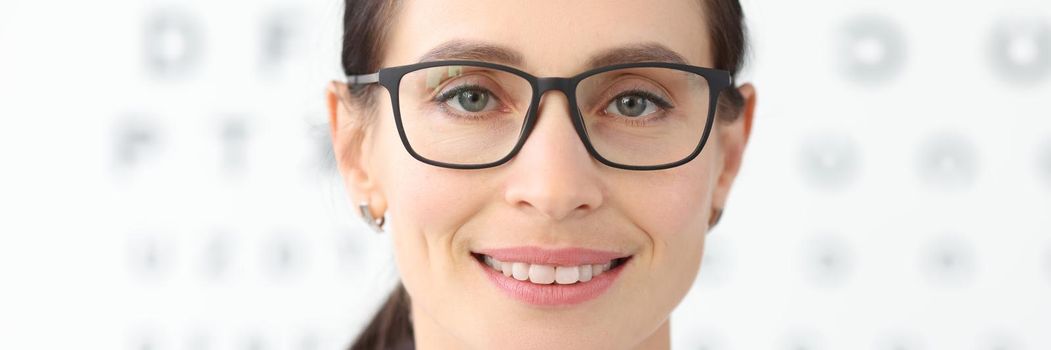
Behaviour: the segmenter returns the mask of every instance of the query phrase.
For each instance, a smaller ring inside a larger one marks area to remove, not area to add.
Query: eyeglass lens
[[[398,91],[399,110],[405,136],[412,149],[421,156],[433,161],[462,165],[486,164],[500,160],[511,152],[519,140],[533,94],[532,86],[528,80],[516,74],[492,68],[461,65],[451,65],[425,68],[408,73],[401,80]],[[576,106],[584,123],[588,140],[599,155],[614,163],[636,166],[651,166],[676,162],[686,158],[695,151],[702,138],[708,119],[710,98],[708,82],[704,76],[683,70],[659,67],[634,67],[613,70],[591,75],[579,82],[575,93]]]

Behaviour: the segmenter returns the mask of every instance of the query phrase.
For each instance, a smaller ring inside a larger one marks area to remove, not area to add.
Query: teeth
[[[517,262],[516,261],[513,265],[512,273],[514,278],[521,281],[527,280],[529,277],[529,264]]]
[[[504,275],[508,277],[511,277],[513,272],[512,268],[513,264],[509,263],[501,263],[501,269]]]
[[[532,264],[529,268],[529,280],[534,283],[539,284],[550,284],[555,281],[555,272],[556,268],[552,266],[548,265]]]
[[[570,284],[575,283],[579,281],[579,272],[580,268],[577,266],[564,267],[560,266],[555,268],[554,275],[554,281],[560,284]]]
[[[486,255],[483,259],[485,264],[502,273],[506,276],[521,281],[527,281],[537,284],[571,284],[579,282],[587,282],[607,271],[611,268],[612,261],[604,264],[589,264],[577,266],[557,266],[516,262],[503,262]]]
[[[496,261],[492,257],[488,256],[484,256],[484,262],[488,265],[498,270],[501,270],[501,263]]]
[[[593,276],[592,270],[593,272],[593,270],[591,265],[582,265],[579,269],[579,281],[582,282],[586,282],[591,280]]]

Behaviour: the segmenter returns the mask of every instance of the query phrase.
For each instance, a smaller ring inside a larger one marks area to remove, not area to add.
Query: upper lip
[[[629,254],[578,247],[551,249],[532,246],[497,248],[477,250],[473,252],[486,255],[503,262],[520,262],[532,264],[555,265],[568,266],[590,264],[603,264],[615,259],[631,256]]]

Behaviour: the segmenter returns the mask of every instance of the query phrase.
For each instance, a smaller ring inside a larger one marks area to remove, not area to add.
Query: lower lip
[[[628,265],[632,259],[628,259],[619,266],[594,277],[590,281],[571,284],[536,284],[526,281],[521,281],[508,276],[479,261],[478,264],[487,275],[494,285],[511,297],[529,304],[540,306],[566,306],[578,304],[599,297],[610,288],[621,272]]]

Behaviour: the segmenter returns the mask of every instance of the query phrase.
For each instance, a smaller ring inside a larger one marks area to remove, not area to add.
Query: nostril
[[[529,196],[519,200],[511,200],[511,203],[518,209],[530,215],[535,215],[545,217],[550,220],[559,221],[572,217],[577,217],[586,215],[592,211],[597,206],[589,203],[579,204],[582,201],[589,201],[577,193],[565,192],[565,195],[559,196]]]

